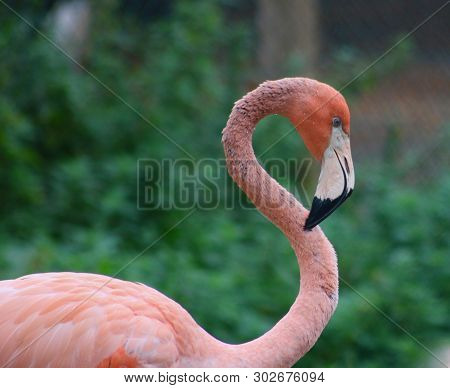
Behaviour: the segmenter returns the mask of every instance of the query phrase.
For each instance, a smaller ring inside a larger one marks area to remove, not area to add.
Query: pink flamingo
[[[290,367],[305,354],[315,343],[334,312],[338,299],[338,280],[337,259],[333,248],[319,227],[314,227],[339,206],[350,194],[354,185],[354,174],[349,141],[349,110],[343,97],[330,86],[311,79],[290,78],[265,82],[236,103],[223,133],[223,142],[229,173],[262,213],[285,233],[296,254],[301,271],[300,292],[289,312],[267,333],[248,343],[232,345],[219,341],[202,329],[180,305],[157,291],[144,285],[119,280],[100,275],[73,273],[51,273],[37,274],[0,282],[0,365],[15,367]],[[280,114],[288,117],[296,127],[313,156],[322,162],[322,166],[318,186],[310,213],[286,190],[267,174],[256,160],[251,142],[253,130],[258,121],[268,114]]]

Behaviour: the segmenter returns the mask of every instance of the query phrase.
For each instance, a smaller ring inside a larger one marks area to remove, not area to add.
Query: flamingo
[[[289,311],[271,330],[255,340],[242,344],[226,344],[215,338],[198,325],[184,308],[158,291],[144,285],[95,274],[71,273],[40,273],[0,282],[0,365],[8,367],[289,367],[299,360],[315,343],[334,312],[338,301],[338,280],[337,257],[331,244],[317,225],[334,211],[351,193],[354,186],[354,173],[350,147],[350,114],[344,97],[330,86],[312,79],[302,78],[287,78],[277,81],[266,81],[235,103],[222,136],[229,174],[260,211],[286,235],[296,255],[301,273],[299,294]],[[286,116],[295,126],[312,155],[321,162],[321,172],[310,213],[290,193],[269,176],[256,160],[252,146],[252,133],[258,121],[268,114],[280,114]]]

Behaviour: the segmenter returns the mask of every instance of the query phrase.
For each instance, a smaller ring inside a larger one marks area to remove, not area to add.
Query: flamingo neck
[[[293,195],[276,182],[257,162],[252,145],[252,133],[258,121],[270,114],[281,114],[289,117],[289,111],[294,99],[301,95],[307,96],[308,79],[286,79],[284,80],[266,82],[236,103],[223,133],[223,142],[229,174],[260,211],[285,234],[296,254],[301,274],[299,294],[288,313],[266,334],[250,342],[238,345],[222,345],[220,364],[224,366],[271,367],[289,367],[299,360],[315,343],[334,312],[338,298],[338,275],[336,255],[332,246],[319,227],[315,227],[313,231],[305,232],[303,226],[308,213]]]

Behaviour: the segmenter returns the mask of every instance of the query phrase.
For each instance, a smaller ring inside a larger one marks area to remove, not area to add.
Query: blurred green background
[[[137,159],[190,158],[154,128],[158,127],[176,141],[196,159],[222,159],[221,132],[234,101],[265,79],[308,75],[340,88],[438,8],[444,1],[380,1],[376,2],[295,0],[125,1],[16,1],[8,0],[8,5],[46,36],[41,36],[2,3],[0,8],[0,280],[44,271],[84,271],[111,275],[188,214],[189,210],[137,210]],[[316,345],[297,366],[376,367],[443,366],[438,360],[396,325],[402,327],[446,363],[450,363],[450,206],[449,146],[450,132],[449,7],[445,8],[343,90],[352,111],[352,147],[357,176],[355,195],[322,225],[337,251],[342,279],[338,309]],[[298,290],[298,271],[294,255],[282,234],[254,209],[226,209],[221,199],[216,210],[197,210],[117,276],[151,285],[182,304],[205,329],[222,340],[235,343],[251,340],[268,330],[287,312]],[[264,152],[291,128],[286,119],[271,116],[258,125],[253,145],[262,162],[275,157],[303,159],[308,154],[295,132]],[[306,177],[307,195],[299,195],[308,205],[318,174],[317,162]],[[55,42],[84,67],[89,74],[60,52],[51,42]]]

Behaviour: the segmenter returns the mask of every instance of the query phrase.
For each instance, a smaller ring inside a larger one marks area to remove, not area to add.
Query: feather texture
[[[189,332],[198,326],[181,306],[157,291],[144,285],[115,279],[100,275],[75,273],[44,273],[0,282],[0,366],[37,367],[146,366],[165,367],[177,365],[183,357],[183,351],[178,346],[188,347]]]

